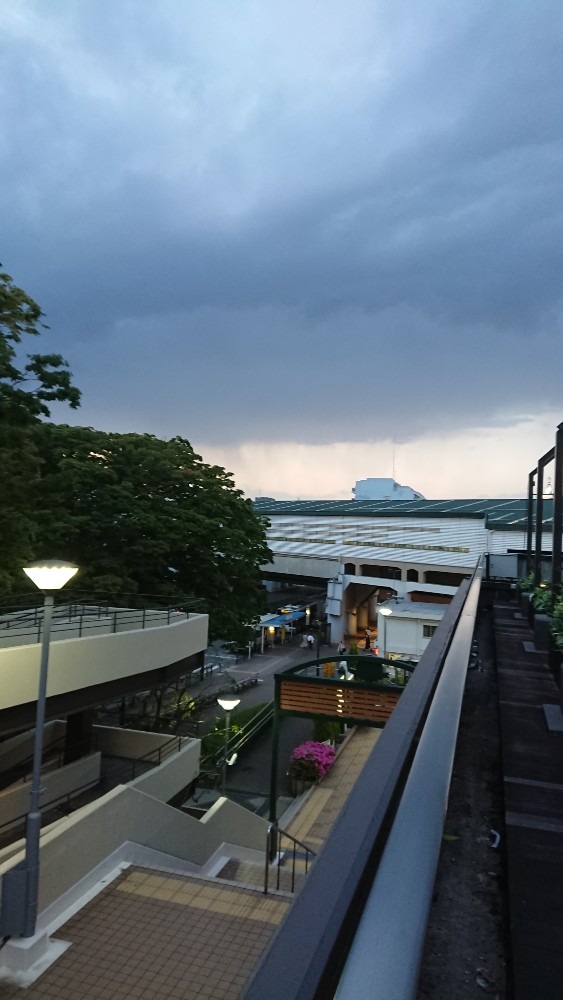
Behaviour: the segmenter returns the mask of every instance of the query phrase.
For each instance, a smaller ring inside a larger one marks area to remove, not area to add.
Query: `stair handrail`
[[[305,854],[305,874],[307,874],[309,866],[309,859],[316,857],[316,852],[303,842],[287,831],[279,827],[278,822],[269,824],[266,837],[265,864],[264,887],[264,894],[268,895],[269,883],[269,873],[270,865],[277,859],[277,873],[276,890],[279,890],[282,853],[280,849],[281,838],[284,837],[290,841],[292,846],[292,865],[291,892],[295,891],[295,865],[298,846]]]

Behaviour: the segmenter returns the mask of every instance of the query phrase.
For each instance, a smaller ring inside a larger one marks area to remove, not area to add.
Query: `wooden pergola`
[[[279,730],[283,716],[290,715],[315,719],[319,717],[344,724],[359,725],[381,728],[386,724],[404,689],[404,685],[384,681],[384,666],[388,665],[410,674],[416,666],[412,661],[392,660],[367,654],[349,654],[330,659],[326,658],[311,660],[275,675],[275,686],[270,794],[270,822],[276,822],[278,749],[279,745]],[[346,669],[342,670],[342,663],[346,663]]]

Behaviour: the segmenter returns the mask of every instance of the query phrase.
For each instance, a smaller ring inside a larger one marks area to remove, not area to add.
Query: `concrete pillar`
[[[366,604],[360,605],[357,609],[357,615],[356,620],[357,624],[357,628],[362,630],[368,627],[368,607],[367,602]]]

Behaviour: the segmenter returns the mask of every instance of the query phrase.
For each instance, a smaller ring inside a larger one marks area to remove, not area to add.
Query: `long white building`
[[[522,551],[526,544],[527,500],[399,500],[283,501],[259,498],[254,503],[256,512],[269,518],[268,541],[274,561],[263,569],[269,580],[327,581],[327,615],[333,640],[376,623],[376,603],[393,594],[405,599],[436,600],[453,594],[461,579],[471,573],[483,552],[491,555]],[[546,524],[542,547],[549,550],[551,543],[551,524]]]

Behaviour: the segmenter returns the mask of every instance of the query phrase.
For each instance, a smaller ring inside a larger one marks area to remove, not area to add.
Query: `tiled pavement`
[[[253,889],[202,879],[131,867],[57,931],[54,938],[71,942],[71,946],[24,994],[19,987],[0,983],[0,1000],[129,1000],[235,1000],[244,989],[262,954],[292,901],[287,896],[262,894]],[[329,776],[318,789],[314,789],[290,825],[290,832],[316,850],[322,846],[356,778],[379,735],[379,730],[359,729],[345,744]],[[243,867],[236,877],[242,881]],[[244,881],[252,881],[246,871]]]
[[[56,938],[71,941],[73,946],[22,995],[21,988],[4,986],[0,989],[2,1000],[25,997],[31,1000],[105,1000],[144,1000],[192,998],[233,998],[238,995],[290,903],[281,897],[262,897],[252,891],[135,868],[128,871],[57,932]]]

